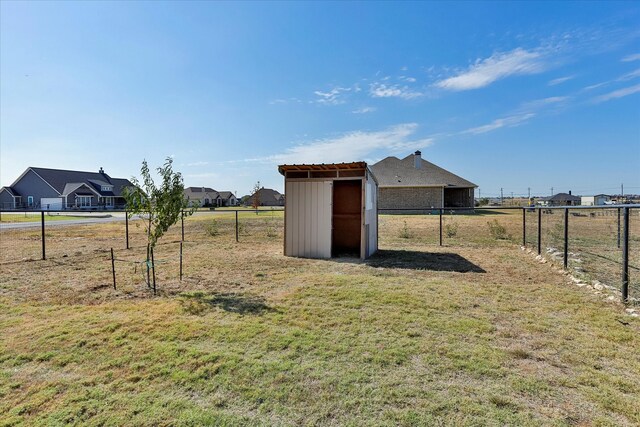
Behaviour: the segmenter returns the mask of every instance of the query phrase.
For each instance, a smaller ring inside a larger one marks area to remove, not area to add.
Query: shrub
[[[504,240],[512,238],[507,232],[505,227],[496,220],[487,222],[488,227],[491,235],[494,239],[499,240]]]
[[[403,227],[400,231],[399,236],[400,238],[409,239],[412,237],[412,234],[407,225],[407,223],[405,219]]]
[[[206,229],[207,233],[211,236],[218,236],[220,233],[220,227],[218,222],[217,219],[213,219],[208,225],[207,223]]]
[[[451,238],[455,237],[457,234],[459,224],[456,222],[452,220],[452,221],[446,223],[444,227],[444,230],[446,237]]]

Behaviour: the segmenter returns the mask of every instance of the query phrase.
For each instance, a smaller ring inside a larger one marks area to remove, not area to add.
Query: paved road
[[[120,216],[102,217],[91,217],[63,220],[47,221],[45,217],[46,227],[51,227],[75,225],[116,222],[125,220],[124,213]],[[42,225],[40,221],[34,221],[32,222],[0,223],[0,230],[22,229],[29,228],[38,228]]]
[[[114,212],[109,214],[109,217],[105,217],[105,214],[93,213],[88,213],[84,215],[78,215],[79,217],[75,219],[47,221],[45,216],[46,227],[59,226],[66,226],[87,224],[106,223],[121,221],[125,221],[125,214],[122,212]],[[0,223],[0,230],[24,229],[37,227],[41,227],[41,222],[37,220],[32,222]],[[233,211],[206,211],[204,212],[197,212],[193,215],[201,216],[220,215],[234,215]],[[15,214],[2,212],[4,213],[1,215],[13,215]],[[134,220],[139,220],[138,216],[131,219]]]

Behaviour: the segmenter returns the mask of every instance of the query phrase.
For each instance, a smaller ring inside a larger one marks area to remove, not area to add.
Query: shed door
[[[312,258],[331,258],[331,237],[332,183],[328,181],[322,182],[295,182],[287,181],[285,191],[286,197],[285,214],[286,218],[285,231],[286,235],[285,246],[285,255]]]
[[[332,250],[333,256],[349,255],[361,257],[362,209],[362,180],[338,180],[334,182],[333,197],[333,237]]]

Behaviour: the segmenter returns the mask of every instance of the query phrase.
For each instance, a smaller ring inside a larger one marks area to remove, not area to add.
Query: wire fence
[[[595,286],[614,288],[631,303],[640,303],[640,205],[618,207],[522,208],[485,208],[472,210],[432,209],[418,215],[403,215],[391,210],[379,210],[379,234],[381,241],[401,243],[411,240],[412,244],[482,247],[500,245],[521,245],[568,269],[577,277]],[[143,265],[135,265],[146,259],[145,218],[128,218],[124,211],[97,212],[89,216],[74,216],[68,212],[0,212],[0,264],[43,259],[65,258],[95,253],[107,255],[114,249],[117,269],[128,263],[124,271],[139,278]],[[156,248],[157,263],[166,263],[163,274],[177,275],[180,243],[191,253],[199,243],[231,244],[235,241],[251,242],[280,241],[284,238],[284,214],[281,209],[257,210],[221,210],[201,212],[185,218],[169,229]]]

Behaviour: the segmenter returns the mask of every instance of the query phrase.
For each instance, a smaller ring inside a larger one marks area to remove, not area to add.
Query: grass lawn
[[[38,213],[16,214],[9,214],[3,213],[0,222],[3,223],[34,222],[41,222],[41,215],[38,211]],[[68,220],[81,219],[94,218],[97,216],[90,217],[83,215],[71,215],[49,214],[45,214],[45,222],[52,221]],[[101,215],[97,217],[103,218],[111,215]]]
[[[640,425],[640,320],[624,314],[624,307],[571,284],[549,264],[540,264],[509,240],[485,242],[487,216],[474,219],[457,218],[457,235],[447,238],[445,247],[434,246],[433,222],[419,217],[381,216],[380,253],[364,263],[354,259],[310,260],[282,256],[282,213],[269,217],[246,213],[239,244],[234,241],[233,217],[189,217],[184,248],[185,280],[178,281],[177,244],[171,242],[157,247],[159,296],[153,298],[143,281],[141,266],[133,263],[144,258],[141,236],[131,238],[135,249],[123,250],[120,224],[104,224],[51,230],[53,256],[47,261],[0,263],[0,425],[431,425]],[[104,247],[116,246],[118,290],[112,289],[111,264]],[[517,235],[519,228],[504,221],[510,234]],[[180,230],[172,230],[165,241],[175,241]],[[94,232],[91,242],[77,239]],[[465,232],[475,236],[464,243]]]

